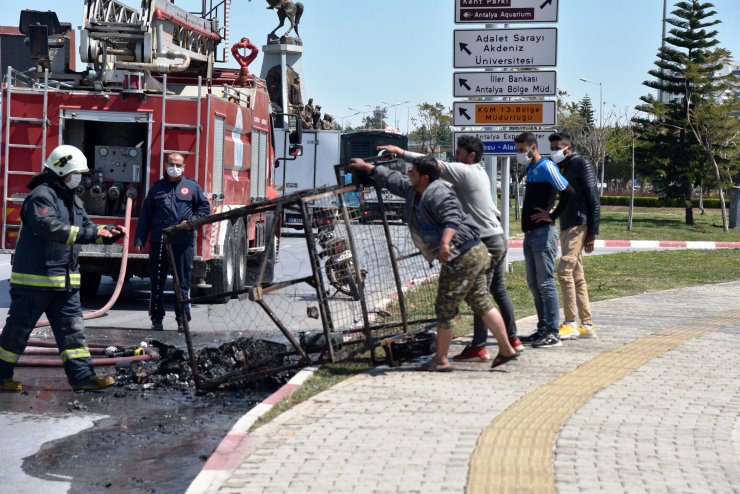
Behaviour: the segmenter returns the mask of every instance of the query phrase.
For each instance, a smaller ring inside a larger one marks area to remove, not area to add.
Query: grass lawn
[[[634,252],[588,257],[584,260],[591,301],[596,301],[668,289],[729,281],[740,280],[740,250],[693,251],[679,250],[678,251]],[[271,420],[282,412],[352,376],[370,370],[373,366],[368,354],[356,359],[323,366],[295,393],[278,404],[253,427],[257,427]],[[524,262],[514,262],[513,273],[507,275],[507,286],[513,301],[518,319],[535,314],[532,296],[526,284]],[[472,333],[472,319],[467,306],[462,305],[463,317],[457,325],[456,336]],[[536,328],[520,327],[520,333],[527,334]]]
[[[696,224],[692,226],[685,225],[685,213],[683,209],[675,208],[634,208],[633,228],[631,232],[627,231],[628,208],[620,206],[603,206],[601,212],[600,234],[598,238],[604,240],[676,240],[699,241],[723,241],[740,242],[740,229],[732,229],[726,233],[722,229],[721,213],[719,209],[706,209],[705,214],[701,215],[698,209],[694,209],[694,219]],[[523,239],[520,220],[516,220],[513,209],[510,215],[510,237]]]

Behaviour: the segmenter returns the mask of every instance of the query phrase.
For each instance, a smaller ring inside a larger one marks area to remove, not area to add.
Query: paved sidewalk
[[[740,492],[740,282],[640,295],[592,304],[599,339],[565,342],[562,348],[526,350],[520,361],[503,367],[501,372],[490,372],[488,363],[455,364],[456,371],[449,374],[421,373],[410,368],[382,369],[350,379],[296,407],[244,438],[234,449],[240,456],[226,480],[190,491],[222,493],[359,493],[516,492],[521,493],[580,492]],[[535,321],[530,317],[519,322],[521,334],[531,332]]]

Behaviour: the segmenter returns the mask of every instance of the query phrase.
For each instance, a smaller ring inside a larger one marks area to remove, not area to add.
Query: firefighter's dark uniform
[[[176,182],[166,179],[159,180],[150,189],[144,202],[138,222],[135,239],[135,246],[143,246],[150,236],[149,260],[151,287],[149,314],[153,322],[161,322],[164,317],[163,292],[169,269],[169,259],[163,243],[163,229],[176,225],[185,220],[194,221],[210,215],[210,205],[201,187],[194,181],[183,176]],[[182,232],[173,237],[172,244],[176,270],[180,281],[182,295],[186,300],[189,296],[190,282],[194,253],[194,232]],[[179,326],[182,318],[175,310]],[[190,319],[189,308],[186,308],[186,316]]]
[[[84,381],[94,375],[91,357],[83,332],[84,326],[79,294],[80,280],[78,257],[81,244],[105,242],[97,234],[97,230],[103,228],[112,231],[113,225],[97,226],[87,216],[81,199],[52,173],[44,172],[33,178],[28,186],[32,191],[23,203],[21,211],[22,226],[16,247],[10,281],[11,304],[6,323],[0,338],[0,381],[11,378],[18,359],[25,349],[32,330],[42,314],[46,313],[57,343],[68,380],[73,385]],[[120,237],[115,236],[104,243],[111,243]]]

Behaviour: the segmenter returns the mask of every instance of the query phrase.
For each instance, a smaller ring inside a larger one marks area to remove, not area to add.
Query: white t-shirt
[[[491,184],[490,179],[483,166],[482,162],[474,164],[467,164],[456,162],[446,162],[437,160],[443,167],[441,178],[451,184],[465,212],[471,215],[480,228],[480,238],[487,238],[504,233],[498,218],[500,214],[491,196]],[[409,161],[425,155],[404,151],[404,159]]]

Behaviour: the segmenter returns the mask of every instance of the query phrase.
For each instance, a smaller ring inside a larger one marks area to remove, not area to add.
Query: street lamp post
[[[340,119],[342,131],[344,130],[344,121],[346,118],[350,118],[359,114],[361,113],[358,111],[353,110],[351,111],[355,111],[355,113],[345,116],[339,117]]]
[[[360,110],[350,107],[348,107],[349,110],[355,112],[357,112],[352,116],[360,114],[363,115],[364,115],[372,112],[372,110],[368,110],[366,111]],[[368,106],[370,105],[365,105]]]
[[[599,128],[600,132],[603,132],[603,85],[601,81],[597,82],[590,81],[581,77],[580,80],[581,81],[588,84],[599,85]],[[601,163],[601,182],[599,188],[600,196],[603,195],[603,191],[605,175],[605,154],[602,149],[602,151],[600,159]]]
[[[398,129],[397,108],[399,106],[409,103],[409,100],[397,103],[388,103],[383,101],[382,104],[387,105],[386,108],[394,108],[394,128]]]

